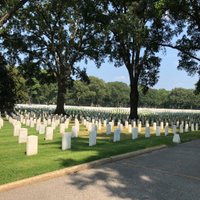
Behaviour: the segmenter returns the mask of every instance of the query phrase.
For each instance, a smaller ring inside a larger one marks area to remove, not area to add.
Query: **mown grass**
[[[4,184],[29,177],[71,166],[115,155],[133,151],[146,148],[163,144],[169,145],[173,145],[172,140],[172,134],[166,137],[162,134],[162,136],[158,137],[154,136],[154,135],[147,139],[141,134],[137,140],[131,140],[131,134],[128,134],[126,129],[122,134],[120,142],[114,143],[112,142],[113,135],[107,136],[104,129],[98,134],[97,141],[97,145],[92,147],[88,147],[88,134],[85,128],[81,126],[79,137],[72,139],[72,146],[71,150],[63,151],[61,149],[61,136],[57,128],[54,132],[54,137],[53,141],[44,141],[44,135],[40,135],[36,132],[35,128],[28,128],[29,135],[39,135],[39,153],[34,156],[26,156],[25,152],[26,144],[18,144],[18,137],[13,137],[13,127],[8,121],[4,121],[4,127],[0,131],[0,184]],[[182,142],[186,142],[195,139],[200,138],[199,132],[195,132],[193,133],[187,133],[181,134],[181,138]],[[72,130],[70,126],[68,131]]]

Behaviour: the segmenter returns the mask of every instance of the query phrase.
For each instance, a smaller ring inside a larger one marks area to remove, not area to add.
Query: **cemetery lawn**
[[[88,147],[88,133],[85,128],[81,125],[79,136],[78,138],[72,138],[72,150],[62,151],[61,148],[61,136],[57,128],[54,132],[54,137],[53,141],[44,141],[44,135],[40,135],[36,132],[35,128],[28,128],[28,135],[39,135],[38,155],[28,157],[25,154],[26,144],[18,144],[18,137],[13,137],[13,127],[8,121],[4,121],[4,127],[0,131],[0,185],[22,179],[49,172],[60,169],[75,165],[92,161],[103,158],[109,157],[114,155],[121,154],[163,144],[169,145],[173,145],[172,140],[172,136],[171,132],[166,138],[163,134],[160,137],[152,136],[148,139],[144,138],[144,135],[140,135],[138,139],[134,140],[131,140],[131,134],[128,134],[126,128],[121,137],[121,141],[116,143],[112,142],[113,135],[106,136],[104,128],[100,134],[98,131],[97,138],[97,145],[92,147]],[[200,132],[195,132],[191,133],[187,133],[181,134],[181,141],[186,142],[191,140],[200,138]],[[70,126],[68,131],[72,129]]]

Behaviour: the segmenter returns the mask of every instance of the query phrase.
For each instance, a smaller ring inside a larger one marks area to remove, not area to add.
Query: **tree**
[[[11,71],[5,67],[5,60],[4,56],[0,53],[0,60],[1,80],[0,78],[1,84],[5,84],[5,85],[1,85],[0,94],[1,92],[1,100],[0,105],[1,103],[0,110],[3,111],[8,111],[10,112],[14,107],[14,105],[17,100],[24,100],[25,96],[23,94],[22,97],[21,99],[21,94],[19,94],[22,90],[18,88],[23,85],[23,79],[20,75],[20,79],[18,82],[13,75],[14,74],[19,72],[13,70]],[[10,19],[11,19],[16,12],[28,1],[26,0],[22,0],[18,1],[16,0],[11,1],[7,1],[1,0],[0,3],[1,10],[0,11],[0,28]],[[16,87],[14,87],[13,83],[17,83]],[[3,31],[1,29],[0,32],[0,37]],[[17,94],[13,92],[15,88],[16,90]],[[12,80],[13,77],[16,80]],[[8,84],[6,88],[5,86],[7,84]]]
[[[1,0],[0,3],[0,7],[1,5],[2,9],[0,13],[1,14],[0,19],[0,27],[2,27],[8,20],[12,18],[15,13],[27,2],[28,2],[28,0],[12,1],[7,1]]]
[[[87,83],[84,82],[79,80],[74,81],[72,88],[70,88],[70,91],[68,97],[68,102],[70,99],[71,104],[77,105],[96,106],[104,105],[105,101],[106,93],[106,84],[103,80],[93,76],[89,76],[89,82]]]
[[[193,108],[195,107],[195,103],[194,101],[196,98],[193,91],[190,89],[178,88],[174,88],[176,89],[173,89],[170,93],[168,97],[168,102],[170,102],[171,108],[182,108],[184,109],[189,108]]]
[[[106,106],[119,107],[127,107],[129,104],[129,95],[130,91],[129,87],[126,83],[118,82],[109,82],[106,84],[107,92],[107,96],[105,104]]]
[[[93,92],[91,93],[90,93],[89,97],[90,99],[90,103],[91,101],[90,105],[94,105],[96,106],[103,105],[104,100],[106,95],[106,85],[105,83],[102,79],[92,76],[89,77],[90,83],[88,85],[89,91]]]
[[[56,102],[57,86],[55,83],[51,83],[49,84],[41,84],[40,91],[40,102],[43,104],[55,104]]]
[[[3,47],[7,46],[7,54],[13,58],[17,57],[20,61],[22,66],[31,70],[31,67],[38,69],[42,68],[46,70],[47,74],[51,74],[56,80],[58,86],[57,101],[57,105],[55,113],[60,114],[65,113],[64,108],[66,88],[73,76],[81,77],[83,79],[87,78],[86,73],[84,69],[81,70],[76,64],[82,60],[87,58],[94,59],[97,65],[100,64],[101,44],[103,44],[100,32],[102,29],[100,24],[89,21],[89,16],[91,9],[93,12],[93,7],[98,6],[92,1],[82,1],[74,0],[76,1],[49,0],[41,1],[37,0],[29,3],[23,10],[23,12],[18,14],[6,28],[9,30],[3,36]],[[23,52],[24,60],[18,55]],[[17,48],[19,51],[12,51]]]
[[[88,84],[82,81],[79,80],[75,80],[77,81],[74,81],[73,85],[69,90],[67,94],[67,100],[68,104],[73,105],[82,105],[89,106],[91,102],[91,101],[90,97],[94,95],[95,95],[94,92],[89,90]]]
[[[12,111],[17,98],[17,96],[15,90],[15,84],[9,71],[6,67],[6,63],[0,54],[1,59],[0,60],[0,98],[0,112],[6,112],[4,111],[10,112]]]
[[[138,119],[138,110],[137,112],[139,98],[138,85],[140,84],[145,90],[152,86],[157,82],[160,63],[160,59],[156,54],[160,49],[159,42],[166,41],[170,40],[172,35],[170,31],[166,31],[167,26],[164,27],[164,23],[165,19],[162,18],[156,13],[155,4],[156,1],[142,0],[137,1],[127,0],[122,1],[110,0],[107,6],[107,11],[102,12],[105,19],[100,19],[104,25],[107,29],[108,33],[108,39],[105,51],[110,57],[110,61],[114,61],[116,67],[125,65],[128,71],[130,82],[130,119]]]
[[[17,68],[13,66],[7,66],[7,69],[11,79],[14,81],[14,88],[13,88],[15,92],[16,99],[16,103],[27,103],[29,98],[28,95],[28,91],[25,78],[23,77],[18,68]],[[6,86],[5,84],[4,88]]]
[[[199,54],[200,48],[200,0],[181,0],[177,1],[165,0],[161,0],[157,2],[156,9],[167,19],[167,23],[170,23],[174,30],[174,33],[176,33],[176,37],[172,40],[168,42],[160,43],[160,45],[178,50],[179,61],[178,65],[178,69],[187,71],[189,75],[200,74],[200,58]],[[197,86],[197,91],[200,87],[200,81],[198,81]]]

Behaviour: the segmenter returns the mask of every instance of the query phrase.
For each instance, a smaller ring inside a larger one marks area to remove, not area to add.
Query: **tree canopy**
[[[6,60],[8,67],[3,64],[2,70],[12,69],[8,66],[14,66],[18,68],[9,72],[11,78],[9,83],[16,82],[14,75],[23,75],[20,84],[26,84],[28,90],[22,89],[25,93],[21,95],[25,97],[28,93],[29,102],[36,101],[40,103],[52,98],[48,103],[56,101],[53,97],[57,91],[56,113],[60,114],[64,113],[64,104],[66,101],[66,92],[68,101],[76,97],[76,104],[105,105],[116,105],[123,106],[127,105],[127,92],[129,92],[130,119],[137,119],[138,115],[137,111],[138,105],[143,105],[146,100],[151,105],[161,106],[165,98],[169,99],[173,102],[177,93],[185,95],[185,91],[176,89],[174,94],[170,96],[165,90],[151,90],[147,96],[157,94],[157,97],[150,102],[143,94],[158,81],[159,75],[160,59],[158,52],[167,48],[172,48],[178,50],[179,61],[178,68],[186,70],[191,75],[196,74],[200,74],[199,56],[200,40],[200,4],[199,0],[182,0],[178,1],[164,0],[125,0],[121,1],[115,0],[102,0],[98,1],[90,0],[59,1],[53,0],[38,0],[32,1],[22,0],[18,1],[14,0],[10,1],[2,0],[0,4],[2,8],[0,12],[0,49],[2,55],[0,61],[2,64]],[[109,61],[114,63],[116,67],[125,66],[128,72],[130,81],[130,90],[127,86],[117,82],[107,84],[103,81],[94,77],[90,77],[90,85],[84,66],[80,66],[80,61],[94,60],[97,67],[100,66],[106,56],[109,57]],[[52,87],[51,93],[49,90],[44,96],[50,96],[42,99],[42,93],[47,91],[49,83]],[[200,87],[200,80],[197,84],[197,92]],[[74,78],[80,79],[72,85]],[[20,100],[21,101],[27,101],[27,97]],[[157,99],[157,104],[153,104],[155,99]],[[16,96],[12,104],[17,100]],[[82,80],[88,82],[83,84]],[[110,97],[115,95],[115,99]],[[179,107],[179,102],[175,104]],[[37,99],[39,95],[41,99]]]
[[[156,9],[163,15],[171,26],[171,28],[175,34],[175,37],[171,40],[167,42],[161,43],[162,46],[172,48],[177,50],[179,58],[178,69],[182,70],[186,70],[190,76],[191,75],[197,74],[200,76],[200,0],[183,0],[179,1],[161,0],[157,2]],[[197,84],[197,90],[200,86],[200,80]]]
[[[27,0],[18,0],[20,1],[14,0],[1,0],[0,3],[1,8],[0,13],[0,27],[2,27],[8,20],[12,18],[14,14],[16,14],[17,11],[27,2],[29,1]]]
[[[96,23],[93,24],[86,20],[87,19],[88,11],[95,5],[85,1],[59,1],[51,0],[41,1],[30,1],[29,4],[10,21],[3,36],[3,41],[2,46],[7,48],[6,54],[13,58],[17,58],[22,68],[27,68],[31,71],[39,71],[44,68],[48,75],[57,82],[58,86],[57,103],[57,107],[55,112],[59,114],[64,113],[64,106],[66,89],[67,85],[71,80],[73,76],[79,77],[86,79],[85,69],[81,69],[77,64],[80,60],[89,58],[94,60],[98,65],[100,57],[102,38],[100,33],[102,28]]]
[[[165,19],[161,15],[157,14],[156,3],[159,1],[151,0],[153,1],[145,0],[127,0],[121,1],[111,0],[106,2],[107,8],[103,13],[103,15],[106,20],[98,19],[97,20],[101,21],[107,31],[107,41],[105,47],[105,52],[109,57],[111,62],[113,61],[116,67],[122,66],[124,65],[128,71],[130,82],[130,119],[137,119],[138,115],[137,110],[139,97],[138,86],[141,85],[145,92],[150,87],[154,86],[158,79],[159,68],[161,59],[157,55],[160,49],[160,43],[171,41],[173,35]]]

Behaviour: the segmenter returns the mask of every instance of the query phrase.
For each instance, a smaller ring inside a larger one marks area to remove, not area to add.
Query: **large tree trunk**
[[[56,109],[54,113],[57,114],[61,115],[62,114],[66,114],[64,108],[65,101],[66,87],[65,80],[59,79],[58,82],[58,89],[57,98],[57,102]]]
[[[132,70],[129,71],[130,85],[130,112],[129,119],[132,120],[137,120],[138,118],[138,103],[139,99],[138,84],[138,78],[133,76],[133,74]]]

